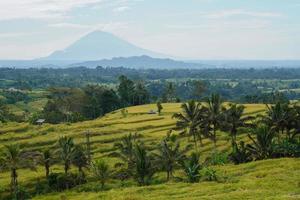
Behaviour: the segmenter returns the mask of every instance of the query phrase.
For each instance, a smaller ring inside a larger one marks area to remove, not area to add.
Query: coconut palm
[[[41,152],[40,156],[39,163],[43,165],[45,169],[45,173],[46,179],[49,175],[51,165],[53,162],[53,156],[50,150],[51,149],[45,149],[45,150]]]
[[[61,160],[63,161],[64,165],[64,170],[65,174],[67,174],[69,169],[70,169],[71,164],[73,155],[75,148],[74,148],[75,146],[73,140],[73,138],[68,137],[64,136],[64,137],[59,138],[58,143],[58,152],[57,152]]]
[[[267,115],[263,116],[263,122],[274,129],[277,133],[281,133],[280,132],[283,134],[285,129],[287,129],[289,122],[291,119],[292,110],[289,106],[289,105],[285,103],[277,102],[276,104],[271,106],[267,105],[266,104],[267,110]]]
[[[127,168],[128,170],[132,170],[134,163],[134,148],[135,144],[139,142],[137,139],[137,134],[131,134],[131,133],[121,138],[120,142],[115,143],[115,145],[114,145],[119,151],[120,152],[115,152],[114,154],[127,164]]]
[[[273,152],[273,141],[276,134],[275,133],[274,129],[270,128],[269,126],[263,125],[259,125],[259,126],[253,129],[252,132],[256,139],[254,139],[249,133],[248,136],[253,144],[249,144],[248,143],[247,148],[255,158],[257,160],[269,158],[272,156]]]
[[[17,170],[20,168],[27,167],[33,168],[34,166],[34,162],[28,162],[31,157],[29,153],[26,153],[21,150],[18,144],[11,144],[9,145],[4,145],[4,147],[1,153],[0,162],[0,169],[6,170],[5,169],[11,170],[10,171],[11,177],[11,181],[10,185],[11,193],[12,194],[16,192],[18,187],[18,177]]]
[[[148,185],[150,182],[155,172],[155,169],[153,165],[153,161],[149,154],[148,153],[144,145],[140,144],[136,144],[135,146],[134,153],[135,173],[135,177],[139,185]]]
[[[159,153],[155,154],[157,163],[161,166],[163,170],[165,170],[167,174],[167,181],[169,181],[170,177],[173,177],[173,173],[176,167],[185,157],[185,153],[189,150],[189,146],[182,150],[180,149],[180,145],[178,141],[176,141],[176,137],[172,135],[162,140],[161,144],[159,145],[158,152]]]
[[[111,175],[111,173],[109,169],[109,165],[104,161],[102,160],[98,160],[96,161],[91,163],[91,168],[94,175],[100,182],[101,184],[101,188],[103,189],[105,185],[105,184],[109,179]]]
[[[84,175],[83,168],[84,168],[88,167],[89,163],[88,157],[84,149],[81,145],[75,145],[74,151],[72,157],[72,164],[76,166],[78,169],[79,174],[83,177],[84,177]]]
[[[177,119],[176,126],[175,130],[177,130],[181,131],[181,134],[188,134],[188,135],[193,137],[195,148],[197,152],[197,138],[199,138],[201,143],[202,143],[201,133],[199,129],[199,126],[201,122],[202,116],[201,117],[202,111],[201,104],[196,102],[192,100],[187,103],[185,103],[181,105],[182,111],[182,113],[174,113],[173,118]]]
[[[250,127],[251,125],[251,123],[246,123],[250,120],[254,118],[250,116],[243,116],[245,107],[242,105],[233,104],[229,104],[229,108],[224,110],[223,113],[223,119],[221,122],[222,130],[227,131],[228,131],[231,137],[231,141],[232,145],[233,148],[236,142],[236,138],[238,129],[242,127]]]
[[[217,137],[217,131],[220,127],[220,124],[222,120],[222,110],[224,110],[224,108],[222,105],[223,102],[219,94],[212,94],[210,98],[206,98],[205,102],[206,104],[206,112],[205,121],[203,121],[204,126],[209,126],[205,129],[206,131],[206,135],[212,140],[214,144],[214,148],[216,149]]]

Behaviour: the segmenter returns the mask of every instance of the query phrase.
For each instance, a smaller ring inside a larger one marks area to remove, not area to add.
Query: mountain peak
[[[78,40],[63,50],[59,51],[56,51],[43,60],[77,60],[86,61],[93,60],[108,59],[116,57],[125,57],[146,55],[150,56],[159,57],[164,57],[158,53],[153,52],[136,46],[110,33],[98,30],[89,33]]]

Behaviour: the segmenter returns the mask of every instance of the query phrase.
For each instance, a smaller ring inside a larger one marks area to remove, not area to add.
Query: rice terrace
[[[298,0],[167,0],[163,1],[137,0],[1,0],[0,6],[0,200],[186,200],[300,200],[300,5]]]

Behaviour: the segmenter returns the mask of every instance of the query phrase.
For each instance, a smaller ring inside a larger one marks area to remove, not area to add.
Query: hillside
[[[249,163],[236,166],[229,164],[222,166],[214,166],[219,178],[217,182],[202,182],[195,184],[191,184],[173,181],[166,184],[164,182],[165,177],[160,172],[156,176],[158,180],[154,185],[147,187],[137,187],[135,183],[131,181],[126,181],[122,184],[116,181],[109,181],[109,190],[99,192],[98,184],[94,181],[90,182],[85,185],[79,186],[69,191],[61,193],[53,193],[48,195],[38,196],[34,199],[57,199],[66,197],[66,199],[132,199],[136,200],[141,199],[200,199],[238,199],[242,198],[259,199],[295,199],[299,198],[300,163],[299,159],[277,159]],[[36,126],[25,123],[16,123],[2,124],[0,128],[0,147],[5,144],[14,143],[18,143],[26,150],[40,150],[53,145],[59,137],[65,135],[73,137],[76,143],[85,143],[85,132],[90,130],[93,155],[94,159],[105,157],[111,166],[119,160],[109,154],[115,151],[113,144],[128,133],[139,133],[146,145],[157,145],[170,129],[174,127],[175,121],[171,116],[176,112],[180,112],[180,104],[169,103],[163,105],[164,108],[161,116],[154,114],[147,114],[151,110],[156,110],[155,104],[132,107],[128,107],[128,116],[123,116],[120,110],[109,114],[100,119],[72,124],[67,124],[53,125],[45,124],[41,126]],[[43,168],[39,167],[37,171],[23,170],[18,171],[20,184],[29,188],[33,188],[37,180],[43,180],[44,174]],[[229,135],[219,132],[218,135],[219,139],[217,145],[219,150],[226,152],[230,149]],[[264,112],[265,106],[261,104],[248,104],[246,107],[246,115],[253,115]],[[204,139],[204,146],[200,148],[201,156],[201,161],[210,155],[213,147],[212,143],[208,139]],[[9,184],[10,177],[9,173],[2,173],[0,176],[0,191],[6,194],[5,189]],[[64,169],[61,165],[56,165],[51,168],[51,172],[60,172]],[[182,144],[192,143],[185,137],[180,139]],[[238,137],[246,140],[246,135],[242,134]],[[183,173],[177,170],[176,175],[180,176]]]

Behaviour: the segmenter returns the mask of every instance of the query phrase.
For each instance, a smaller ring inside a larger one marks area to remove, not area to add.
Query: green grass
[[[64,193],[55,193],[43,196],[36,197],[35,199],[60,199],[60,196],[65,194],[69,199],[154,199],[241,199],[242,197],[256,199],[300,199],[299,195],[300,187],[300,163],[299,159],[278,159],[255,162],[237,166],[227,165],[215,167],[220,178],[219,182],[203,182],[196,184],[191,184],[179,182],[164,183],[165,175],[161,173],[156,175],[157,184],[147,187],[137,187],[135,182],[131,180],[122,187],[119,181],[111,181],[108,186],[110,190],[103,192],[95,192],[90,189],[98,185],[89,176],[90,183],[71,190]],[[84,133],[88,130],[92,133],[91,137],[93,158],[105,158],[111,166],[119,160],[108,155],[114,151],[114,143],[126,134],[138,132],[146,145],[155,146],[175,125],[175,121],[171,116],[176,112],[181,112],[180,103],[169,103],[163,105],[162,115],[152,114],[148,114],[148,110],[156,110],[156,105],[152,104],[127,108],[128,112],[128,117],[123,117],[120,110],[115,111],[99,119],[71,124],[63,124],[55,125],[45,124],[41,126],[37,126],[24,123],[14,123],[0,124],[0,149],[4,144],[17,143],[26,150],[41,150],[47,147],[52,147],[60,136],[66,135],[74,138],[76,143],[85,143],[85,138]],[[40,166],[37,171],[23,170],[19,170],[19,183],[32,189],[35,184],[37,179],[44,180],[44,169]],[[226,133],[218,132],[218,140],[217,144],[220,151],[228,152],[230,149],[230,138]],[[265,112],[265,106],[261,104],[246,104],[246,114],[251,115]],[[210,155],[213,148],[212,142],[207,139],[203,139],[204,146],[200,148],[201,158],[203,160]],[[0,173],[0,195],[3,188],[8,188],[10,179],[9,172]],[[57,165],[52,168],[52,172],[60,172],[64,169],[61,165]],[[180,139],[182,146],[192,142],[185,137]],[[246,134],[240,133],[239,139],[247,140]],[[182,172],[177,170],[176,175],[182,177]]]

